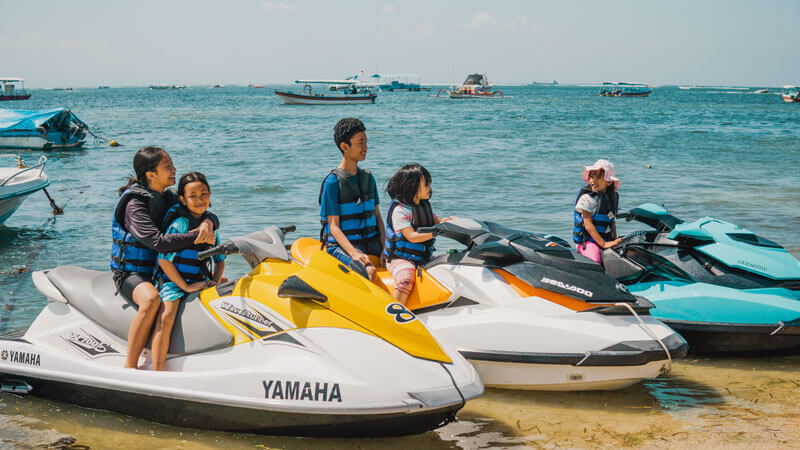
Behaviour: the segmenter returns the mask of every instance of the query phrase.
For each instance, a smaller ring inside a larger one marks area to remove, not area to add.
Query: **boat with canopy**
[[[85,142],[86,135],[91,133],[87,125],[68,109],[60,107],[46,110],[18,110],[0,109],[0,148],[36,149],[41,150],[72,148],[81,147]]]

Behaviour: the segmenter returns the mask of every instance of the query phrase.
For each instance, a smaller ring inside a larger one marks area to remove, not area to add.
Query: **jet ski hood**
[[[710,217],[704,217],[688,223],[670,214],[663,206],[648,203],[639,206],[620,216],[630,220],[635,220],[654,228],[660,233],[665,233],[667,239],[695,247],[698,251],[719,261],[728,266],[757,274],[775,280],[793,280],[800,279],[800,262],[779,244],[759,236],[744,228],[728,222]]]
[[[434,234],[450,238],[467,246],[466,250],[445,255],[430,262],[429,267],[441,263],[486,266],[506,271],[536,288],[544,289],[590,302],[610,303],[623,302],[637,302],[636,297],[629,293],[626,287],[605,272],[602,266],[581,255],[575,250],[545,236],[509,228],[490,222],[481,222],[470,219],[458,218],[452,221],[438,224],[430,229]]]

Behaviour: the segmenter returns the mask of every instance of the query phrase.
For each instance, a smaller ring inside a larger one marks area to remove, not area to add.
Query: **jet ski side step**
[[[789,355],[800,355],[800,323],[794,322],[774,324],[742,324],[711,322],[693,322],[658,318],[665,324],[673,329],[688,341],[691,354],[706,355],[722,354],[744,356]]]
[[[572,365],[573,366],[634,366],[643,365],[653,361],[660,361],[666,358],[664,351],[655,341],[629,341],[618,343],[598,351],[584,353],[542,353],[477,350],[460,350],[461,355],[470,360],[523,364]],[[681,357],[687,355],[688,347],[685,341],[674,333],[661,341],[669,350],[672,358]]]
[[[214,404],[97,387],[44,378],[26,377],[38,396],[90,408],[128,415],[168,425],[202,429],[274,435],[320,437],[368,437],[401,436],[423,433],[444,425],[454,420],[457,411],[464,405],[460,402],[438,408],[415,412],[340,414],[331,412],[303,413],[258,409],[230,404]]]

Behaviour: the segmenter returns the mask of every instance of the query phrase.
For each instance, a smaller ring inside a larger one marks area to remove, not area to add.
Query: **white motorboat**
[[[336,263],[319,257],[302,266],[290,258],[283,241],[285,229],[273,227],[228,241],[202,255],[239,253],[254,268],[248,275],[183,298],[173,330],[164,372],[124,369],[126,338],[135,307],[117,294],[110,273],[67,266],[33,273],[33,282],[48,302],[28,330],[0,337],[0,381],[5,391],[37,395],[83,406],[118,412],[168,424],[208,429],[294,435],[399,435],[423,432],[449,422],[466,401],[481,394],[484,388],[476,371],[456,351],[439,345],[421,322],[379,288]],[[139,368],[151,368],[150,352],[146,349]]]
[[[8,157],[16,159],[16,164],[11,167],[0,167],[0,224],[2,224],[18,209],[26,198],[33,193],[46,188],[50,183],[47,176],[44,171],[47,160],[46,156],[41,156],[36,164],[29,168],[18,155],[0,155],[0,157]]]
[[[622,389],[647,378],[654,378],[670,369],[671,358],[686,355],[687,344],[678,334],[649,315],[652,303],[632,295],[597,264],[571,250],[532,234],[511,230],[489,222],[481,223],[465,218],[436,225],[432,230],[468,246],[464,251],[453,251],[437,257],[418,270],[414,288],[406,304],[443,341],[457,348],[477,369],[486,386],[513,389],[566,391]],[[296,260],[304,261],[304,255],[322,254],[318,240],[302,239],[297,242]],[[387,269],[378,269],[379,285],[391,293],[395,283]]]
[[[283,104],[300,105],[331,105],[354,104],[374,104],[377,94],[369,87],[360,86],[360,82],[356,80],[298,80],[294,82],[303,85],[302,91],[298,92],[274,90],[275,93],[280,99]],[[328,85],[328,91],[342,91],[342,94],[317,93],[313,90],[312,85],[323,84]]]

